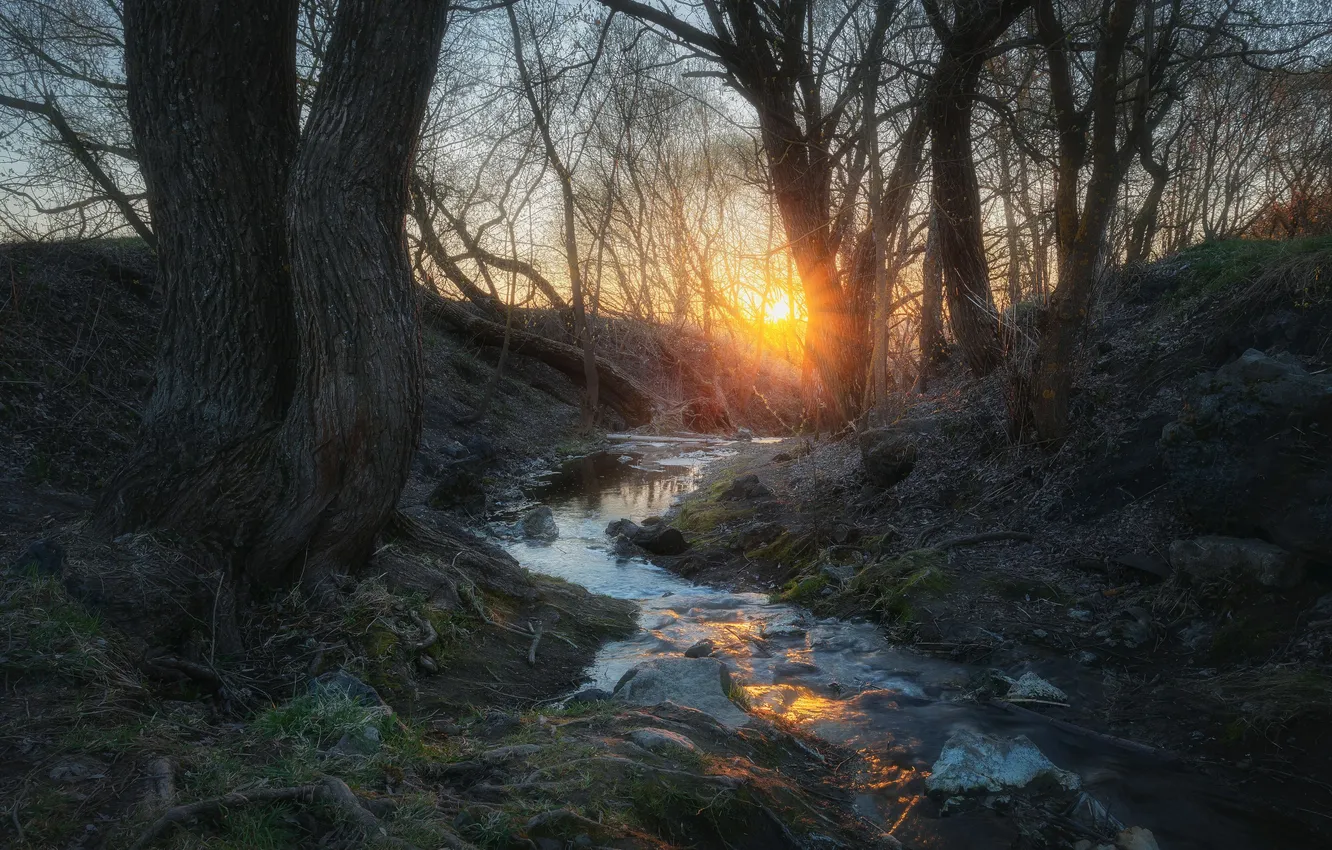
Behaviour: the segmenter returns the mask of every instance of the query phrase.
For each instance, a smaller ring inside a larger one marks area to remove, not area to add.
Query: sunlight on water
[[[1220,796],[1200,778],[1165,766],[1152,757],[1106,745],[1028,717],[1020,718],[960,699],[977,669],[922,656],[890,644],[874,624],[818,618],[795,606],[769,603],[766,594],[728,592],[693,584],[638,557],[616,556],[604,526],[621,517],[637,521],[665,513],[678,498],[698,485],[704,465],[732,452],[726,442],[623,436],[608,453],[580,460],[548,477],[546,485],[532,495],[551,506],[561,536],[551,543],[508,540],[509,551],[527,567],[584,585],[593,591],[640,602],[638,634],[604,646],[587,673],[593,685],[611,690],[626,671],[648,658],[679,655],[700,640],[709,639],[741,685],[752,712],[797,725],[860,756],[850,786],[856,811],[914,846],[985,850],[1008,846],[1008,839],[968,827],[964,818],[920,817],[925,778],[951,732],[963,727],[1006,736],[1027,735],[1059,766],[1082,774],[1086,788],[1123,819],[1152,828],[1164,847],[1248,848],[1256,825],[1237,800]],[[1206,835],[1204,844],[1188,843]]]

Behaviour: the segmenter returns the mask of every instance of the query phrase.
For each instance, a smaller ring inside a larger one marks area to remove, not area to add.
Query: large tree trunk
[[[966,365],[977,375],[987,375],[999,362],[998,327],[983,241],[979,188],[975,168],[971,128],[975,90],[984,56],[982,48],[993,38],[947,37],[934,75],[927,104],[932,141],[931,152],[932,174],[931,193],[937,217],[940,260],[951,325]]]
[[[204,478],[226,476],[231,454],[257,435],[275,430],[284,419],[295,379],[295,329],[283,215],[287,178],[298,144],[295,55],[297,0],[251,0],[209,5],[186,0],[126,3],[125,32],[130,115],[152,212],[165,303],[154,392],[146,408],[136,449],[102,495],[98,516],[113,533],[167,523],[188,537],[199,536],[226,507],[210,508],[211,488],[199,486]]]
[[[930,212],[926,248],[922,263],[922,290],[919,332],[919,365],[915,392],[926,393],[933,366],[939,355],[942,342],[942,270],[939,260],[938,217],[936,212]]]
[[[215,549],[238,585],[326,587],[326,579],[364,563],[402,488],[419,426],[421,399],[416,307],[403,230],[408,172],[446,20],[444,2],[381,4],[368,0],[340,2],[322,79],[299,145],[295,66],[296,0],[202,4],[187,0],[129,0],[125,14],[132,122],[157,232],[166,302],[157,384],[135,453],[102,496],[98,520],[110,531],[165,528]]]

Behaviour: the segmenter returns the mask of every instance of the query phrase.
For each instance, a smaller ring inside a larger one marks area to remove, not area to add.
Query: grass
[[[1244,239],[1233,239],[1207,242],[1185,249],[1175,260],[1189,270],[1177,294],[1179,298],[1216,295],[1235,290],[1247,284],[1267,282],[1274,285],[1280,277],[1291,277],[1289,271],[1298,271],[1301,279],[1296,285],[1306,289],[1313,287],[1325,290],[1332,270],[1332,236],[1318,236],[1279,241]]]
[[[750,559],[769,561],[791,568],[801,569],[813,564],[817,558],[818,548],[815,538],[811,535],[795,534],[789,531],[784,532],[770,543],[756,548],[746,553]]]
[[[817,575],[794,579],[783,586],[782,590],[772,598],[776,602],[780,602],[806,605],[818,599],[821,593],[829,584],[828,579],[821,575]]]
[[[1267,735],[1299,719],[1328,715],[1332,710],[1332,677],[1320,672],[1291,665],[1271,665],[1263,667],[1243,668],[1216,675],[1193,685],[1194,689],[1236,714],[1228,729],[1229,736],[1238,738],[1249,732]]]
[[[915,621],[915,608],[923,599],[947,592],[953,586],[953,580],[943,568],[946,558],[943,552],[933,549],[918,549],[872,564],[857,575],[849,584],[845,592],[870,600],[871,609],[879,612],[887,619],[898,624],[909,624]]]

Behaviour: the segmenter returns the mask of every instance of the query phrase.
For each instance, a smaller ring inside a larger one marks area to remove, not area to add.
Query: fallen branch
[[[941,550],[990,542],[1004,541],[1031,542],[1035,539],[1032,534],[1009,531],[998,531],[954,538],[943,541],[932,548]]]
[[[531,666],[535,666],[536,662],[536,654],[539,643],[542,636],[543,624],[537,620],[533,632],[533,639],[528,652],[527,663]]]

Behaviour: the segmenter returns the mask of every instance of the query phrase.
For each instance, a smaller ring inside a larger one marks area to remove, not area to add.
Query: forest
[[[15,847],[883,848],[1326,847],[1332,840],[1332,119],[1332,10],[1309,0],[0,0],[0,616],[8,641],[0,652],[0,835]]]

